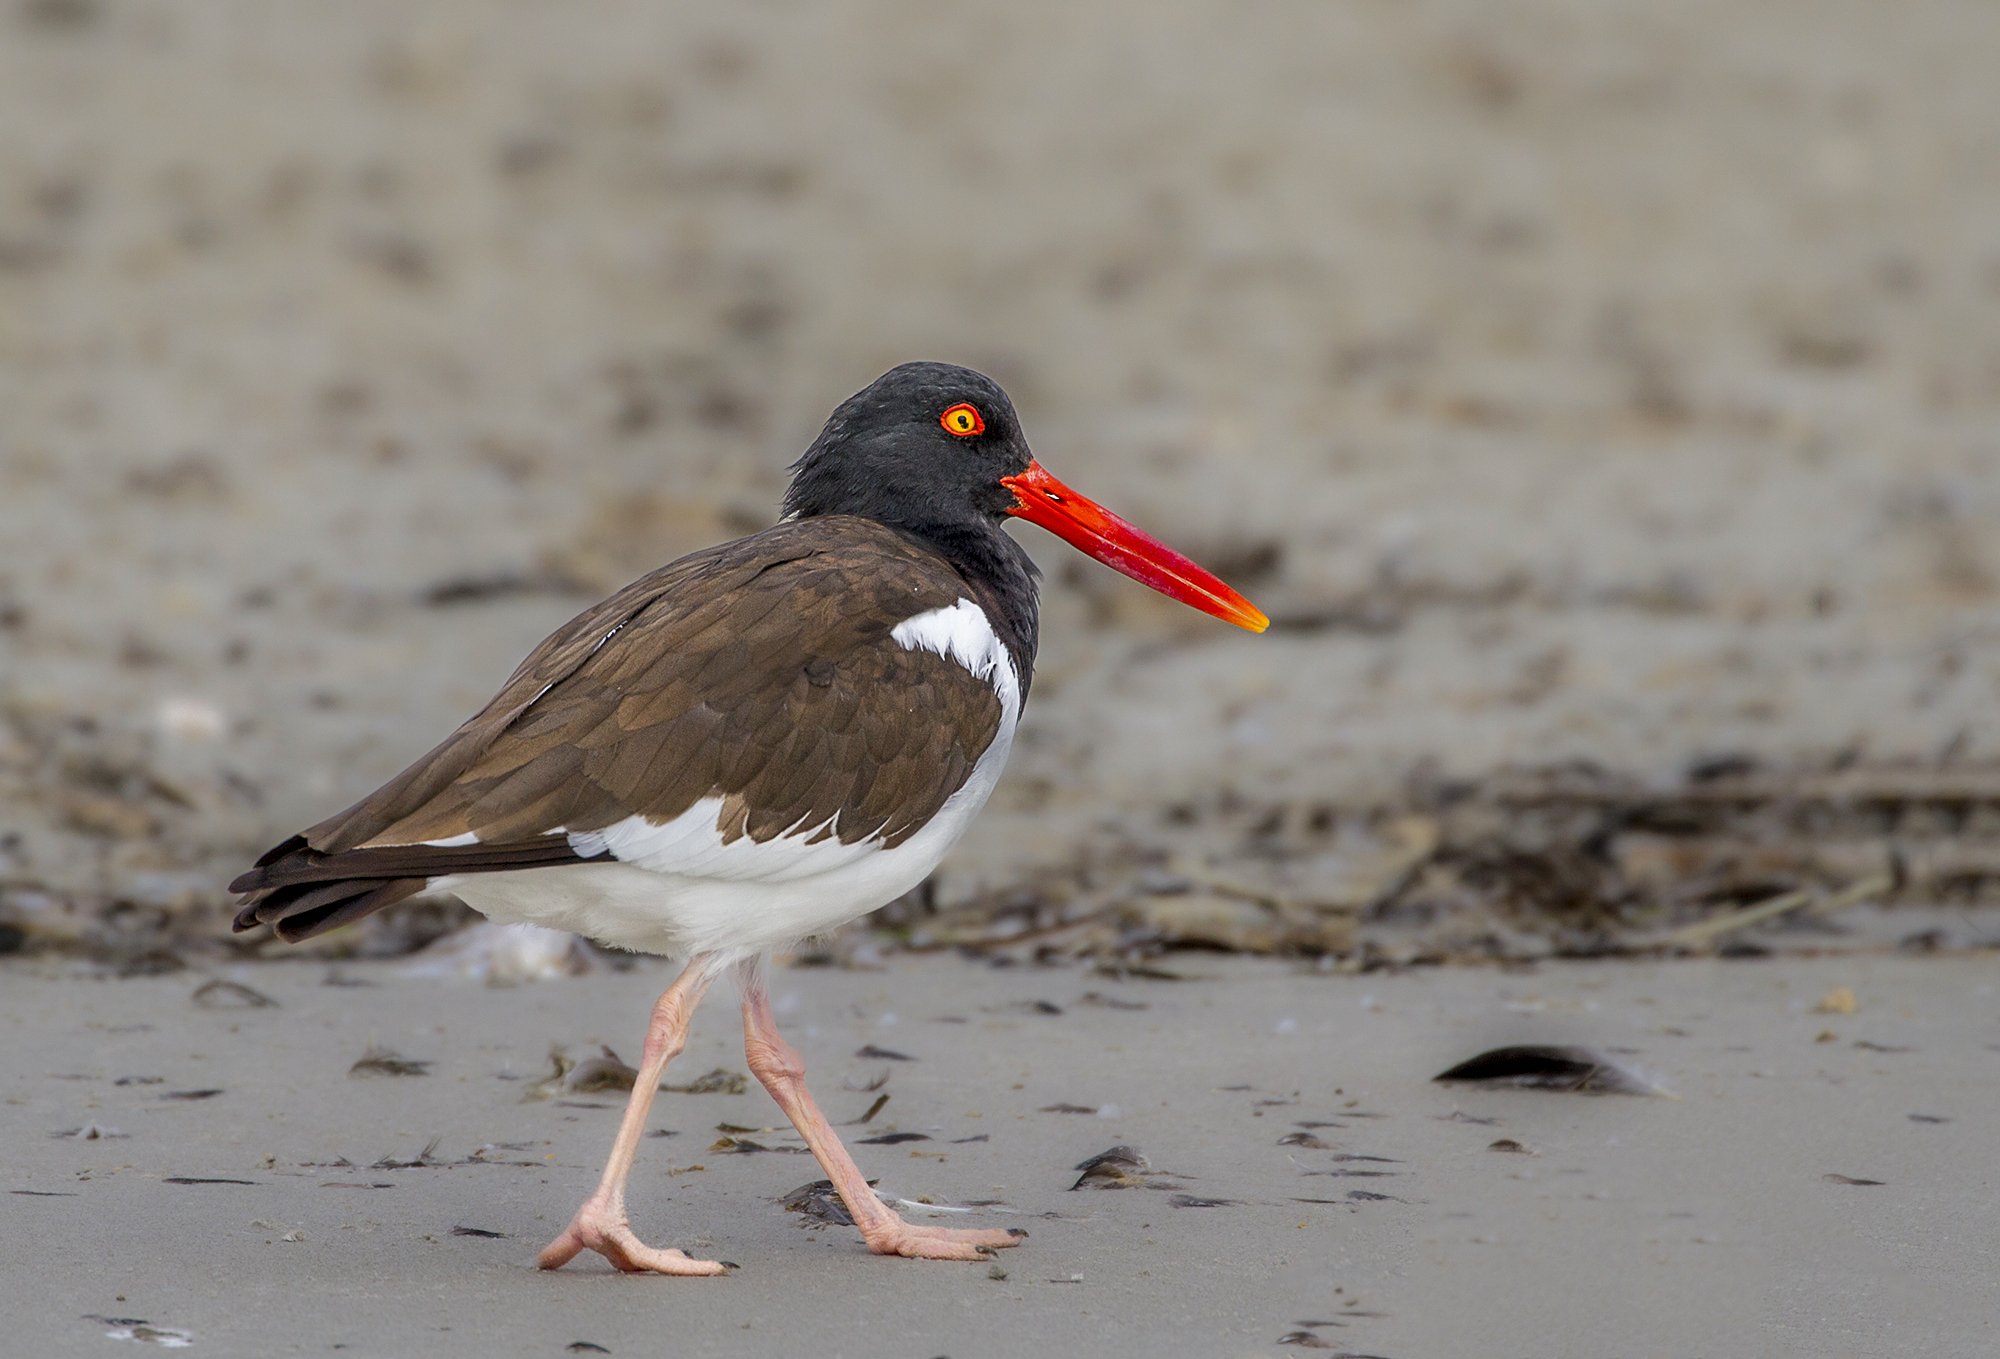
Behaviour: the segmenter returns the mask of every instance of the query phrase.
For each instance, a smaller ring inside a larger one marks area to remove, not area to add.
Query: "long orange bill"
[[[1018,498],[1010,513],[1043,527],[1091,557],[1175,600],[1259,634],[1269,627],[1269,619],[1238,592],[1189,559],[1095,503],[1071,490],[1034,461],[1024,473],[1001,480]]]

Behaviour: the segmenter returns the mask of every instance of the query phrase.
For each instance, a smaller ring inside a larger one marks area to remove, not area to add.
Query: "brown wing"
[[[792,523],[683,559],[628,587],[560,629],[535,650],[491,702],[437,748],[357,805],[277,847],[231,887],[253,895],[237,922],[239,929],[285,915],[287,894],[338,924],[337,878],[378,889],[390,878],[414,892],[430,876],[576,860],[562,832],[596,831],[634,814],[669,821],[706,796],[721,796],[723,837],[765,840],[799,827],[822,827],[847,843],[879,835],[892,846],[919,830],[964,782],[1000,727],[1001,704],[991,685],[944,656],[900,646],[890,634],[904,618],[952,604],[969,592],[945,560],[873,521],[827,516]],[[424,843],[469,836],[478,842],[448,848]]]

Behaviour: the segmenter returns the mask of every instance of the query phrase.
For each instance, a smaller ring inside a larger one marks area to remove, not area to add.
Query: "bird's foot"
[[[885,1226],[864,1234],[865,1242],[873,1253],[919,1259],[974,1261],[990,1258],[996,1250],[1017,1246],[1028,1234],[1022,1229],[962,1229],[913,1224],[897,1218]]]
[[[594,1201],[585,1203],[562,1233],[539,1253],[537,1267],[546,1270],[558,1269],[586,1249],[599,1253],[620,1271],[630,1273],[651,1272],[676,1276],[717,1276],[735,1267],[729,1263],[695,1258],[676,1248],[652,1248],[638,1240],[622,1213],[613,1213],[597,1206]]]

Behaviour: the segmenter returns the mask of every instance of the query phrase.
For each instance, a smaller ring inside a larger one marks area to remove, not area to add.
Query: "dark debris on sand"
[[[1094,959],[1125,976],[1178,976],[1150,961],[1178,948],[1305,955],[1343,970],[1448,962],[1821,948],[1838,940],[1861,906],[1883,909],[1876,930],[1912,949],[1952,944],[1952,926],[1915,907],[1948,908],[1962,932],[1968,907],[2000,905],[2000,763],[1864,764],[1843,759],[1784,769],[1736,756],[1695,759],[1676,780],[1648,780],[1582,763],[1508,770],[1482,780],[1414,779],[1397,799],[1376,805],[1262,804],[1224,793],[1209,806],[1170,808],[1153,843],[1136,836],[1097,858],[946,910],[928,909],[918,894],[883,913],[909,947],[953,947],[1011,960]]]
[[[1467,961],[1823,949],[1858,927],[1912,950],[1962,946],[1982,928],[1969,908],[2000,906],[2000,761],[1868,762],[1846,755],[1785,768],[1727,752],[1691,760],[1676,778],[1648,778],[1575,762],[1454,781],[1421,773],[1395,794],[1366,802],[1264,802],[1226,791],[1093,842],[1080,858],[941,908],[923,888],[847,930],[815,958],[837,963],[891,949],[960,949],[1004,961],[1094,960],[1114,977],[1172,979],[1190,974],[1175,949],[1303,955],[1340,971]],[[258,790],[222,784],[185,789],[166,776],[147,746],[3,712],[30,782],[65,807],[71,833],[127,849],[157,846],[162,871],[133,876],[114,894],[80,892],[42,874],[22,850],[0,881],[0,952],[54,955],[126,976],[281,953],[256,939],[223,936],[221,884],[253,845],[211,843],[219,805],[237,808],[228,824],[255,825]],[[319,956],[398,956],[476,918],[454,900],[424,898],[309,946]],[[241,982],[207,980],[193,991],[203,1008],[257,1007],[264,998]],[[1115,1008],[1134,1003],[1093,991],[1083,1002]]]
[[[1432,1078],[1437,1082],[1591,1094],[1657,1095],[1663,1093],[1659,1086],[1636,1071],[1599,1052],[1580,1047],[1531,1045],[1515,1045],[1488,1050],[1458,1063]]]

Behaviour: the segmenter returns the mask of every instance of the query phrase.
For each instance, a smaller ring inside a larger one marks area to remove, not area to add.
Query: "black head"
[[[1051,531],[1083,552],[1164,594],[1255,632],[1268,628],[1269,618],[1211,573],[1059,481],[1032,457],[1007,394],[989,378],[972,370],[939,362],[901,364],[841,404],[797,463],[784,507],[788,519],[842,514],[869,518],[928,542],[965,577],[1014,656],[1024,687],[1036,644],[1035,567],[1025,551],[1000,526],[1008,517],[1021,517]]]
[[[998,523],[1018,503],[1014,492],[1001,484],[1002,478],[1025,473],[1033,460],[1011,401],[997,383],[975,370],[937,362],[912,362],[894,368],[840,404],[797,463],[783,508],[788,517],[851,513],[926,534]]]

